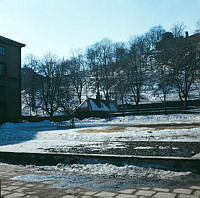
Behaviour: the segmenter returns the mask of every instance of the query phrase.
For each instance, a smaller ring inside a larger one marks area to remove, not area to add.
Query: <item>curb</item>
[[[26,165],[49,165],[54,166],[60,163],[63,164],[74,164],[78,163],[82,164],[86,164],[91,163],[89,164],[104,163],[110,163],[116,165],[128,165],[132,164],[140,166],[147,166],[151,167],[164,169],[168,168],[175,169],[182,169],[200,173],[200,159],[195,158],[175,157],[150,156],[145,156],[123,155],[113,155],[91,154],[67,153],[42,153],[8,152],[0,152],[0,162],[7,163]]]

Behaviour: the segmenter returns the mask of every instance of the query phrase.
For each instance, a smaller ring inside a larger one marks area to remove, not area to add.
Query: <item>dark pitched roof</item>
[[[0,42],[4,42],[2,43],[13,45],[19,47],[23,47],[26,45],[22,43],[20,43],[18,42],[7,38],[2,36],[0,36]]]
[[[188,37],[195,42],[200,42],[200,33],[195,33],[197,34],[194,34],[190,36]]]

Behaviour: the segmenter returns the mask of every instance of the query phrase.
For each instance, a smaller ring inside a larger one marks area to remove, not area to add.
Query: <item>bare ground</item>
[[[160,142],[150,141],[125,141],[121,140],[114,142],[101,142],[88,145],[80,145],[71,147],[71,148],[63,146],[63,147],[52,148],[46,149],[46,151],[53,152],[83,153],[104,154],[127,155],[150,156],[162,156],[185,157],[191,157],[199,153],[200,153],[200,142],[166,142],[158,141]],[[95,129],[96,128],[91,128],[75,130],[75,132],[90,133],[97,133],[104,132],[108,133],[117,132],[122,132],[133,129],[138,128],[143,128],[146,130],[156,130],[156,131],[169,129],[173,130],[174,129],[185,129],[200,128],[200,123],[176,123],[174,124],[156,124],[134,125],[107,126]],[[116,145],[113,149],[112,144]],[[178,137],[174,137],[175,139]]]
[[[185,129],[200,128],[200,124],[195,123],[195,124],[162,124],[141,125],[127,126],[117,126],[103,127],[100,129],[93,129],[95,128],[88,129],[84,129],[76,131],[74,132],[89,133],[98,133],[105,132],[109,133],[118,132],[123,132],[127,130],[128,127],[130,131],[131,127],[133,129],[138,128],[142,128],[156,130],[156,131],[169,129],[173,130],[174,129]]]

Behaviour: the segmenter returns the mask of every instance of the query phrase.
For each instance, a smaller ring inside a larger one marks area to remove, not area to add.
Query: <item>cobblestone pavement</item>
[[[147,197],[160,198],[200,198],[200,184],[195,186],[189,186],[186,188],[177,188],[173,189],[153,187],[140,187],[134,188],[118,191],[90,191],[86,189],[78,188],[63,189],[49,188],[49,186],[56,183],[58,181],[51,181],[53,180],[38,182],[29,182],[13,180],[8,180],[15,176],[30,174],[30,170],[23,167],[6,165],[0,165],[1,190],[1,198],[18,198],[16,197],[29,198],[71,198],[75,197],[80,198],[99,197],[103,197],[110,198],[108,197],[123,198],[143,198]]]

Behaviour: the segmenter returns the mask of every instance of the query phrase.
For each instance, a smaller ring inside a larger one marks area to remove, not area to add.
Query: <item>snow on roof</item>
[[[91,108],[91,111],[110,111],[109,107],[108,107],[101,101],[100,100],[100,105],[98,106],[96,102],[94,101],[96,100],[90,99],[89,100]]]
[[[118,108],[111,102],[108,103],[110,104],[106,104],[106,101],[102,100],[101,99],[99,103],[96,99],[89,98],[87,99],[80,104],[77,108],[77,109],[81,108],[79,109],[84,109],[88,108],[89,111],[102,111],[107,112],[109,111],[114,112],[118,111]]]

